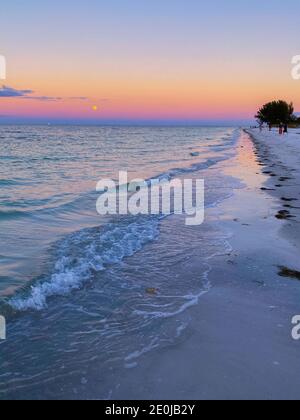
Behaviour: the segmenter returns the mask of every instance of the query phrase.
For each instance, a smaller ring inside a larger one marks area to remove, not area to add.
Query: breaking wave
[[[34,310],[41,310],[47,306],[47,299],[53,296],[58,296],[65,295],[75,290],[80,289],[85,282],[89,281],[94,274],[105,270],[107,266],[120,263],[125,257],[129,257],[140,251],[145,244],[154,240],[159,234],[159,219],[155,218],[142,218],[129,223],[124,222],[109,224],[103,229],[99,228],[87,229],[71,235],[64,240],[59,247],[58,254],[58,258],[54,268],[54,272],[46,279],[31,287],[29,296],[17,297],[10,300],[10,305],[15,309],[19,311]]]

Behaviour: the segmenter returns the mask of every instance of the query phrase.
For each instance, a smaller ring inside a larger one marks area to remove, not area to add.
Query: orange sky
[[[4,15],[8,21],[1,28],[2,42],[0,52],[7,59],[7,77],[2,84],[17,91],[29,89],[34,92],[21,97],[0,97],[0,115],[2,120],[9,118],[80,120],[161,120],[252,119],[259,105],[269,100],[282,99],[294,102],[296,109],[300,111],[300,82],[291,78],[291,57],[300,53],[296,46],[300,27],[293,24],[295,13],[287,12],[286,5],[275,0],[272,10],[262,7],[259,13],[249,6],[230,8],[234,0],[217,10],[207,5],[202,7],[192,0],[190,11],[183,7],[183,2],[165,0],[173,10],[160,5],[160,13],[168,11],[171,16],[159,14],[159,10],[149,5],[135,9],[124,8],[124,1],[113,0],[111,6],[93,2],[94,12],[78,7],[70,10],[71,2],[66,1],[59,17],[46,1],[44,7],[33,0],[28,0],[36,9],[23,9],[8,5]],[[299,3],[295,2],[294,6],[300,10]],[[260,41],[267,31],[268,37]],[[278,23],[283,31],[278,33]],[[112,8],[118,3],[119,9]]]

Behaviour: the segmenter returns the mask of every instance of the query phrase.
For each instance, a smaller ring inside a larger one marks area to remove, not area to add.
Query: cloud
[[[42,96],[24,96],[25,99],[28,99],[40,101],[60,101],[64,99],[61,97]]]
[[[11,87],[6,86],[2,86],[2,88],[0,88],[0,98],[2,97],[7,98],[26,97],[29,95],[34,93],[33,91],[28,89],[24,90],[18,90]]]
[[[0,98],[19,98],[40,101],[44,102],[49,101],[55,102],[57,101],[61,101],[65,99],[70,100],[80,100],[84,101],[89,99],[86,97],[70,97],[66,98],[60,97],[44,96],[40,96],[34,95],[34,91],[30,89],[18,90],[12,87],[7,86],[3,85],[0,89]]]
[[[85,101],[89,99],[88,97],[84,97],[80,96],[78,97],[69,97],[66,99],[72,100],[76,100]]]

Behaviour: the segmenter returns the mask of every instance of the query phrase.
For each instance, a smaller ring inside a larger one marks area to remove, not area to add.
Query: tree
[[[258,112],[255,118],[256,118],[262,123],[274,124],[283,123],[289,123],[295,121],[296,118],[294,114],[294,107],[292,103],[289,104],[282,100],[278,100],[280,101],[275,101],[265,104]]]

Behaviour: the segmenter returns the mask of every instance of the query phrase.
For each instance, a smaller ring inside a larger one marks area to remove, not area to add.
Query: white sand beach
[[[298,129],[290,129],[288,135],[280,136],[275,128],[270,132],[266,129],[262,132],[258,130],[248,130],[255,143],[260,159],[260,164],[263,165],[263,170],[269,177],[266,188],[269,190],[268,192],[278,198],[281,202],[283,206],[283,210],[290,213],[291,218],[287,213],[289,223],[283,223],[282,227],[282,231],[299,249],[300,243],[299,216],[300,207],[299,203],[300,197],[300,128]]]

